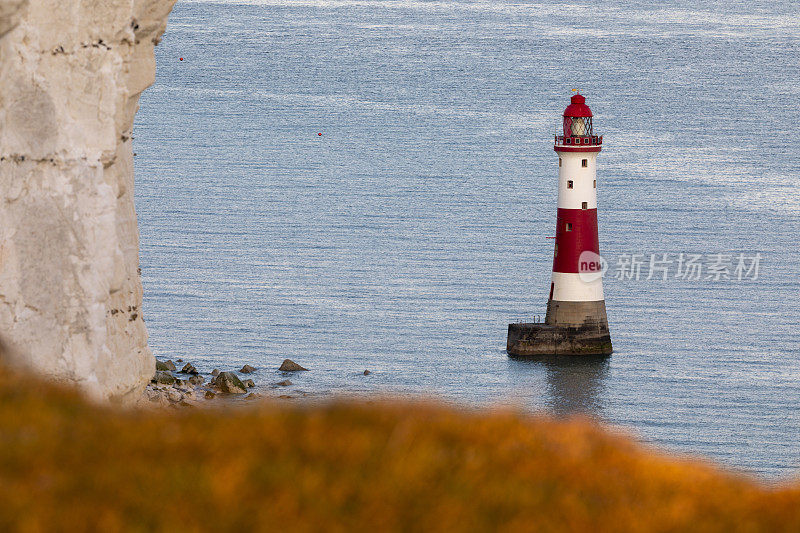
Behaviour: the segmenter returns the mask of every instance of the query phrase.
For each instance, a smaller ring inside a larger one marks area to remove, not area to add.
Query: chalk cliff
[[[142,291],[138,261],[138,233],[133,194],[132,127],[140,93],[153,83],[155,70],[154,46],[158,43],[175,0],[0,0],[0,336],[15,348],[16,359],[57,380],[75,383],[96,397],[123,401],[138,394],[154,372],[154,358],[147,346],[147,334],[141,311]]]

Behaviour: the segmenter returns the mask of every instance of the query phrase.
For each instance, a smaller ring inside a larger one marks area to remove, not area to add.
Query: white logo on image
[[[592,282],[603,277],[608,268],[608,265],[605,259],[601,256],[591,251],[583,251],[579,257],[579,261],[578,270],[581,281],[588,283]]]

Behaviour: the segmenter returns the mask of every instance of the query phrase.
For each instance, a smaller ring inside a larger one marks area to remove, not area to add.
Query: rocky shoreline
[[[177,358],[176,362],[156,360],[155,371],[152,379],[143,392],[140,404],[161,407],[190,407],[199,405],[210,400],[225,398],[242,398],[246,400],[254,400],[264,397],[258,392],[249,392],[257,386],[250,376],[260,369],[247,364],[237,371],[222,371],[215,369],[205,374],[198,371],[193,364]],[[285,373],[307,371],[307,369],[286,358],[277,370]],[[288,378],[274,384],[274,388],[289,386],[293,384]],[[280,394],[279,398],[286,399],[294,397]],[[183,363],[179,371],[177,365]]]

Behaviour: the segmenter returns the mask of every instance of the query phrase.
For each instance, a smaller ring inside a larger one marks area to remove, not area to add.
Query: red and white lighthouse
[[[508,352],[513,355],[571,354],[610,354],[612,350],[602,284],[603,263],[599,253],[597,213],[597,190],[596,161],[602,146],[602,137],[594,134],[591,109],[586,105],[584,96],[575,94],[564,112],[562,124],[555,136],[554,149],[558,156],[558,197],[556,231],[552,273],[545,324],[513,324],[509,325]]]

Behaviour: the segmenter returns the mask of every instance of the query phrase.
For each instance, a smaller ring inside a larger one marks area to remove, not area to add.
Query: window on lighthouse
[[[563,166],[562,165],[562,158],[559,158],[559,167]]]
[[[593,180],[593,188],[596,188],[596,180]]]
[[[588,209],[588,203],[586,202],[582,202],[582,209],[584,210]]]
[[[567,184],[567,188],[569,189],[573,189],[573,182],[572,180],[568,180]]]
[[[566,230],[567,232],[571,232],[572,230],[572,223],[568,223],[570,222],[566,223]]]
[[[582,159],[582,167],[588,167],[588,160],[586,159]]]

